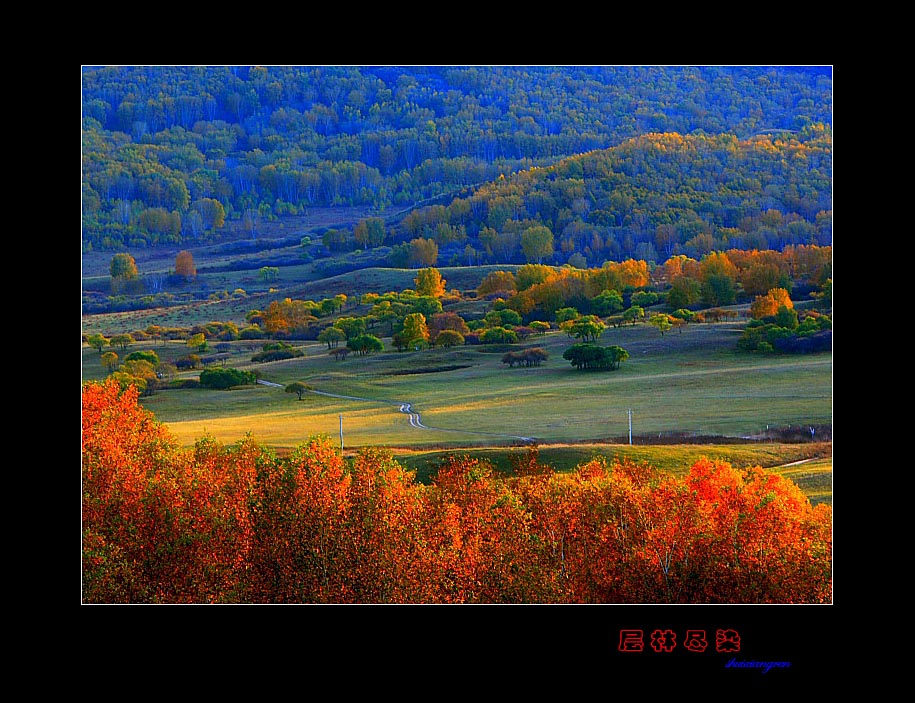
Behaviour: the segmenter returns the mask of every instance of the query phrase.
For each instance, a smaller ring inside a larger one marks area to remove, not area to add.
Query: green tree
[[[297,381],[286,385],[285,388],[285,392],[290,393],[295,393],[300,401],[302,400],[304,395],[310,390],[310,386]]]
[[[645,315],[644,309],[638,306],[631,306],[624,311],[622,315],[623,322],[628,322],[634,325],[638,321],[643,319]]]
[[[115,335],[110,339],[110,344],[123,350],[135,342],[134,338],[129,333],[125,333],[121,334]]]
[[[774,323],[778,326],[791,330],[795,330],[798,326],[798,311],[792,307],[783,305],[778,308],[778,311],[775,316]]]
[[[576,308],[570,307],[564,307],[555,311],[555,319],[558,324],[573,321],[579,318],[581,314]]]
[[[254,373],[231,368],[218,367],[220,368],[206,369],[200,373],[200,383],[203,387],[221,390],[226,390],[236,386],[252,384],[256,383],[256,377]]]
[[[332,252],[339,252],[347,250],[347,240],[345,231],[332,228],[326,231],[322,237],[322,242],[326,248]]]
[[[547,226],[539,225],[527,228],[521,235],[521,247],[528,262],[541,264],[544,259],[551,258],[554,253],[554,239],[553,234]]]
[[[446,348],[463,345],[466,342],[464,336],[460,333],[451,329],[443,329],[434,339],[434,345]]]
[[[401,334],[401,339],[405,342],[407,346],[414,346],[428,343],[430,337],[425,316],[421,313],[411,313],[405,317]]]
[[[649,324],[658,328],[662,336],[663,336],[665,332],[672,328],[673,324],[669,315],[662,313],[652,315],[649,319]]]
[[[618,368],[621,362],[629,358],[628,352],[621,347],[615,345],[607,347],[603,347],[592,343],[580,343],[566,349],[562,356],[579,370],[598,370],[602,369],[613,370]]]
[[[480,341],[485,344],[516,344],[520,341],[517,333],[513,330],[497,326],[485,330],[480,337]]]
[[[377,352],[383,351],[384,347],[380,339],[373,335],[363,334],[352,339],[347,342],[347,347],[352,351],[362,356]]]
[[[442,312],[443,308],[441,301],[436,298],[429,296],[419,296],[410,301],[409,311],[421,313],[425,316],[427,320],[431,319],[433,316]]]
[[[621,293],[616,290],[604,290],[598,295],[591,299],[591,309],[592,313],[602,316],[607,316],[621,312],[624,308],[624,301]]]
[[[114,352],[109,351],[101,355],[101,360],[104,365],[108,368],[109,373],[114,370],[117,365],[118,361],[118,355]]]
[[[507,308],[499,310],[493,310],[487,313],[484,317],[484,321],[488,327],[495,327],[518,326],[522,324],[522,317],[517,311]]]
[[[104,347],[110,344],[110,340],[101,334],[92,334],[87,339],[88,344],[93,348],[95,348],[100,354]]]
[[[147,391],[147,383],[145,379],[133,376],[123,371],[114,371],[110,377],[117,382],[122,390],[132,386],[136,387],[138,391],[141,395],[145,395]]]
[[[596,341],[604,331],[606,329],[606,325],[594,316],[586,316],[573,321],[569,330],[572,336],[587,341]]]
[[[734,279],[729,276],[721,274],[712,274],[707,277],[702,285],[702,299],[706,304],[714,306],[729,305],[735,302],[736,296],[736,285]]]
[[[265,282],[273,281],[277,279],[279,275],[279,267],[265,266],[259,270],[261,276]]]
[[[342,317],[335,321],[333,326],[344,333],[348,341],[366,333],[367,329],[366,319],[359,317]]]
[[[141,350],[132,352],[125,358],[125,362],[137,360],[143,360],[148,362],[154,366],[158,366],[160,361],[157,353],[152,350]]]
[[[346,340],[346,334],[341,329],[334,327],[326,327],[318,336],[318,341],[327,344],[328,349],[332,349],[337,347],[339,343]]]
[[[700,282],[694,278],[687,276],[679,276],[672,281],[670,290],[667,293],[667,304],[673,308],[686,308],[699,302],[702,298],[702,288]]]

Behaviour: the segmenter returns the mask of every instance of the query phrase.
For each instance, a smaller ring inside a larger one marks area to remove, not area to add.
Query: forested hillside
[[[437,205],[415,209],[394,228],[392,239],[428,238],[436,243],[440,260],[451,265],[481,263],[570,263],[580,268],[631,258],[658,263],[678,254],[698,258],[712,251],[732,249],[782,250],[789,245],[832,245],[832,132],[823,125],[810,125],[793,135],[761,136],[742,141],[729,134],[714,136],[652,133],[628,140],[619,146],[570,157],[550,167],[529,169],[481,186],[470,196],[455,199],[447,206]]]
[[[84,67],[82,72],[83,248],[111,250],[215,241],[232,221],[255,234],[258,224],[328,206],[365,206],[380,216],[433,199],[451,209],[445,222],[436,211],[387,229],[380,244],[396,247],[417,238],[437,239],[445,257],[488,261],[535,260],[594,264],[625,256],[662,259],[678,251],[692,255],[721,246],[771,246],[786,243],[829,244],[832,84],[830,67],[651,67],[445,66],[433,67],[279,66],[257,67]],[[554,252],[522,246],[521,234],[534,224],[547,227],[554,239]],[[516,190],[562,159],[590,152],[551,171],[527,193]],[[350,234],[340,244],[379,244]],[[485,190],[469,197],[467,187],[491,183]],[[405,252],[391,248],[394,261]]]

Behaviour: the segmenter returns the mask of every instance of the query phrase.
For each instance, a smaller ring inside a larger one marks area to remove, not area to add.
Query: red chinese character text
[[[676,647],[676,635],[671,629],[664,630],[655,630],[651,635],[651,647],[657,652],[670,652]]]
[[[737,631],[732,629],[722,630],[716,630],[716,652],[740,652],[740,637]]]
[[[702,630],[687,630],[684,643],[684,647],[691,652],[703,652],[707,648],[706,633]]]
[[[640,630],[620,630],[620,637],[619,652],[642,652],[644,647],[643,638],[643,632]]]

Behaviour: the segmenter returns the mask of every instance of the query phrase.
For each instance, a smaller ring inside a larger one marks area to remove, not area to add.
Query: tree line
[[[831,603],[831,507],[811,504],[793,483],[761,468],[737,469],[725,462],[701,459],[680,477],[659,472],[644,464],[593,459],[564,474],[540,463],[535,449],[516,459],[512,476],[500,477],[486,462],[458,455],[444,459],[430,485],[421,484],[385,450],[366,449],[347,459],[325,438],[313,438],[282,458],[248,438],[230,447],[205,437],[183,450],[153,415],[139,406],[137,389],[92,382],[82,388],[82,600],[90,603]]]
[[[814,125],[831,125],[831,70],[827,67],[471,67],[122,66],[84,69],[82,76],[83,236],[85,248],[136,247],[215,239],[228,221],[255,235],[260,221],[301,214],[316,206],[359,205],[381,210],[406,206],[533,167],[553,165],[560,158],[615,146],[641,135],[655,133],[730,135],[743,140],[761,134],[793,134]],[[795,194],[805,199],[806,185]]]

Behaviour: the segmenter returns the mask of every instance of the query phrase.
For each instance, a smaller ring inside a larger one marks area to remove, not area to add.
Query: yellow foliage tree
[[[419,271],[414,281],[417,294],[424,296],[429,296],[438,298],[445,294],[446,290],[446,282],[439,271],[433,267],[429,267]]]
[[[785,307],[792,310],[794,307],[787,290],[782,288],[774,288],[769,290],[766,295],[756,297],[750,308],[750,314],[755,319],[760,319],[776,315],[780,307]]]

